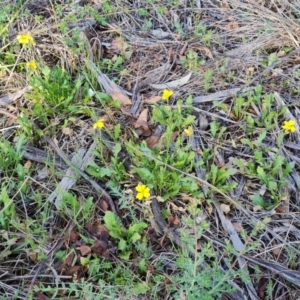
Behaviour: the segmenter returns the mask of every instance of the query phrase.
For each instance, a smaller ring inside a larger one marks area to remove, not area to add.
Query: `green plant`
[[[128,260],[132,252],[134,244],[141,239],[141,234],[146,227],[147,229],[147,224],[143,222],[133,224],[129,226],[128,230],[125,230],[120,224],[116,217],[113,213],[108,211],[105,215],[104,218],[105,225],[109,231],[109,235],[116,239],[118,242],[118,249],[120,252],[118,256],[124,260]]]
[[[211,132],[212,136],[218,139],[219,139],[223,136],[224,132],[228,129],[225,126],[221,126],[218,122],[214,120],[210,125]]]
[[[230,260],[234,261],[235,250],[228,242],[226,248],[224,249],[225,257],[224,261],[227,271],[223,271],[219,268],[218,259],[211,242],[203,243],[200,250],[197,248],[198,242],[204,231],[209,228],[209,224],[205,220],[198,225],[194,216],[198,215],[201,211],[197,207],[197,200],[188,207],[191,216],[182,220],[190,230],[188,232],[186,229],[181,231],[181,237],[182,241],[185,246],[176,261],[178,269],[178,274],[171,276],[172,283],[169,287],[169,291],[175,299],[182,297],[186,299],[193,300],[199,299],[208,300],[220,299],[224,293],[228,293],[235,290],[228,282],[237,277],[246,281],[247,277],[244,270],[235,270],[231,265]],[[193,259],[190,255],[191,251],[194,255]],[[191,236],[191,230],[193,233]]]
[[[204,90],[207,91],[210,89],[211,85],[211,81],[213,74],[213,70],[211,69],[207,69],[204,74]]]
[[[206,61],[202,59],[201,61],[199,58],[197,52],[190,48],[186,55],[181,57],[180,59],[183,64],[184,64],[185,68],[192,70],[197,73],[199,73],[199,67],[205,65]]]
[[[110,178],[109,186],[116,186],[121,181],[127,178],[127,172],[124,165],[124,160],[120,160],[121,145],[120,143],[116,143],[113,149],[113,155],[110,160],[110,162],[105,166],[101,167],[95,162],[91,162],[85,171],[96,178],[101,179]],[[107,161],[103,158],[102,151],[102,147],[99,147],[99,151],[94,151],[95,156],[102,161]],[[115,136],[119,135],[117,128],[119,128],[117,125],[115,132]]]
[[[166,200],[180,192],[190,193],[195,196],[200,194],[198,184],[196,180],[173,169],[168,168],[168,165],[184,172],[190,172],[196,165],[194,160],[195,154],[191,149],[190,144],[184,145],[184,130],[190,125],[194,123],[194,116],[185,114],[182,110],[180,101],[177,108],[170,111],[164,106],[156,107],[153,111],[153,120],[166,127],[165,133],[161,139],[161,143],[156,147],[150,150],[144,141],[138,146],[133,141],[126,143],[127,150],[131,155],[133,168],[131,173],[137,173],[143,182],[148,186],[154,189],[155,192]],[[174,139],[174,134],[177,131],[182,132],[175,135],[178,137],[175,143]]]
[[[287,163],[286,158],[278,153],[272,153],[272,160],[267,156],[271,154],[270,149],[261,148],[254,151],[254,160],[247,161],[240,159],[235,159],[234,164],[239,167],[239,172],[250,178],[257,179],[261,182],[266,186],[267,190],[271,197],[272,198],[268,197],[268,194],[264,197],[258,194],[255,194],[252,199],[253,203],[261,206],[266,209],[271,209],[280,202],[281,196],[280,190],[288,184],[284,180],[292,170],[294,167],[294,162]]]
[[[55,66],[51,69],[45,66],[42,70],[42,75],[33,75],[30,79],[30,85],[33,89],[25,95],[33,101],[31,105],[36,116],[42,120],[45,125],[49,125],[48,117],[53,116],[59,112],[64,112],[69,111],[71,103],[73,104],[74,97],[76,93],[79,89],[82,83],[81,79],[79,78],[73,81],[70,75],[64,70],[57,66]]]

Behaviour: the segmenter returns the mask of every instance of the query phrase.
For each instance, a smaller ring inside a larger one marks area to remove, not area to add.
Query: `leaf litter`
[[[193,139],[183,141],[192,144],[195,154],[201,164],[190,171],[190,176],[196,176],[201,187],[207,180],[222,189],[232,183],[233,189],[225,193],[232,203],[221,194],[211,194],[212,186],[202,189],[211,199],[197,198],[197,205],[202,211],[196,217],[200,225],[209,220],[211,225],[199,239],[199,243],[209,242],[218,255],[219,268],[221,272],[228,261],[226,268],[254,272],[253,266],[259,270],[259,275],[265,282],[249,275],[250,281],[235,280],[232,284],[238,292],[222,294],[228,299],[266,299],[267,291],[271,299],[279,295],[284,299],[298,299],[299,291],[298,265],[293,262],[293,254],[298,261],[300,251],[294,240],[298,233],[299,207],[299,128],[298,79],[299,59],[296,50],[299,46],[299,25],[295,20],[293,7],[297,7],[296,1],[282,1],[278,3],[236,0],[220,4],[209,1],[201,1],[202,10],[197,11],[204,21],[201,28],[187,15],[180,19],[182,9],[176,6],[164,11],[163,18],[153,18],[152,30],[144,30],[148,19],[143,18],[143,12],[135,13],[128,2],[126,12],[114,1],[114,11],[106,24],[89,23],[88,27],[99,41],[101,59],[111,59],[112,63],[118,64],[118,56],[125,56],[125,68],[114,73],[90,60],[85,61],[97,75],[98,82],[104,92],[120,103],[121,111],[109,104],[105,109],[95,104],[101,115],[111,115],[110,122],[107,153],[93,153],[99,157],[103,154],[109,162],[131,161],[126,147],[116,148],[112,136],[118,134],[115,126],[119,125],[123,140],[127,141],[134,137],[137,145],[145,142],[149,149],[164,150],[169,139],[173,150],[184,129],[172,132],[168,138],[165,132],[156,133],[157,125],[153,119],[153,109],[158,106],[161,99],[156,90],[177,89],[170,101],[192,97],[192,104],[186,105],[198,121],[193,128]],[[98,199],[95,210],[86,221],[73,225],[70,233],[62,231],[62,242],[56,244],[54,255],[65,250],[66,255],[60,266],[54,267],[59,276],[69,276],[76,282],[83,278],[95,284],[85,265],[93,255],[116,264],[125,257],[128,240],[149,237],[154,255],[178,255],[172,244],[185,249],[180,236],[175,228],[179,227],[192,237],[197,233],[185,223],[195,197],[177,193],[167,202],[157,194],[158,204],[150,209],[150,216],[145,213],[147,208],[141,204],[131,203],[133,208],[128,209],[128,202],[119,209],[122,195],[114,190],[115,186],[105,186],[109,195],[118,195],[111,199],[101,196],[101,189],[92,191],[92,178],[85,177],[84,183],[71,173],[72,185],[64,191],[77,191],[81,206],[90,197]],[[267,189],[261,194],[261,186],[278,186],[281,177],[270,183],[264,183],[265,176],[259,154],[253,152],[251,147],[258,144],[269,151],[263,154],[268,163],[275,161],[274,169],[281,163],[276,154],[281,154],[290,161],[295,161],[296,166],[285,180],[287,185],[279,189],[281,199],[289,199],[282,210],[279,202],[273,210],[267,210],[251,202],[252,196],[258,193],[265,203],[273,200]],[[272,93],[275,99],[272,110],[279,112],[284,107],[283,120],[295,120],[296,134],[284,136],[286,147],[280,149],[275,141],[280,140],[281,125],[278,119],[262,140],[257,139],[265,124],[250,128],[252,120],[256,120],[265,113],[266,103],[257,102],[248,107],[244,104],[252,97],[256,98],[259,92],[255,89],[258,84],[262,85],[264,94]],[[70,158],[81,148],[87,149],[93,138],[83,127],[60,126],[61,119],[57,121],[52,138]],[[20,82],[12,80],[18,74],[13,70],[8,81],[1,74],[1,96],[0,103],[5,109],[12,104],[16,117],[27,104]],[[37,37],[36,42],[47,63],[61,57],[66,68],[76,70],[79,58],[63,44],[54,45],[60,55],[53,55],[53,43],[50,33],[45,30],[42,43]],[[26,271],[34,268],[34,264],[39,264],[42,253],[47,256],[46,248],[59,240],[57,233],[67,225],[59,213],[59,204],[51,217],[55,217],[54,234],[49,232],[45,249],[27,251]],[[39,179],[32,188],[48,195],[60,185],[48,175]],[[133,217],[149,222],[148,228],[128,236],[132,210],[137,214]],[[117,219],[110,221],[122,229],[119,236],[105,227],[103,213],[113,211]],[[134,185],[139,179],[135,173],[130,179],[118,178],[118,190],[134,190]],[[239,171],[232,173],[227,177],[221,172],[228,167],[229,158],[240,159]],[[18,213],[34,219],[39,212],[18,203]],[[229,241],[237,254],[232,260],[224,257],[225,244]],[[133,274],[140,274],[136,267],[137,249],[129,249]],[[37,168],[37,174],[44,166],[45,158],[38,160],[33,154],[31,171]],[[2,262],[7,273],[3,280],[19,276],[11,267],[8,262]],[[18,245],[6,242],[10,249],[3,257],[21,259],[14,253]],[[164,299],[171,297],[167,289],[161,288],[155,298]],[[239,97],[244,98],[240,111],[243,117],[236,115],[235,108]],[[251,171],[252,175],[246,178],[246,170],[254,159],[259,160]],[[253,140],[247,142],[242,128],[252,131]],[[134,120],[129,108],[134,103],[138,106],[137,115]],[[155,259],[149,262],[147,272],[155,274]],[[169,285],[170,272],[163,269],[164,284]],[[54,13],[43,4],[40,14],[50,15]],[[0,121],[3,129],[8,126],[9,121],[4,114]],[[245,254],[243,250],[256,242],[260,245]],[[93,124],[85,114],[75,120]],[[85,33],[84,27],[78,23],[69,25]],[[56,281],[45,279],[46,273],[37,274],[47,284]],[[47,144],[35,141],[35,146],[47,150]],[[135,287],[135,292],[147,295],[147,289]],[[12,296],[11,290],[4,285],[0,287],[7,295]],[[271,34],[265,26],[267,19],[271,28],[277,28]],[[17,290],[19,282],[15,279],[11,286]],[[202,36],[194,40],[193,31]],[[9,135],[1,131],[4,138],[9,140]],[[272,291],[266,289],[267,284],[273,287]],[[213,77],[209,76],[208,70],[213,70]],[[96,178],[103,184],[103,177]],[[36,5],[31,8],[37,14]],[[104,14],[104,6],[98,9]],[[224,130],[223,135],[218,136],[220,130]],[[212,154],[205,163],[204,158]],[[200,249],[195,248],[192,256]],[[145,270],[141,263],[139,270]],[[171,27],[173,20],[177,26]],[[131,30],[135,26],[141,30]],[[136,103],[133,99],[143,99]],[[162,261],[167,265],[168,258]],[[261,182],[255,176],[261,176]],[[274,286],[272,277],[276,277]],[[189,298],[182,293],[182,298]],[[179,271],[176,265],[173,270]],[[125,53],[131,51],[130,56]]]

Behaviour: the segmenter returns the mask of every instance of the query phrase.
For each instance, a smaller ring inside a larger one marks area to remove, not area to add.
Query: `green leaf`
[[[253,144],[249,139],[243,138],[241,140],[242,143],[250,147],[250,149],[253,149]]]
[[[119,254],[119,257],[124,260],[129,260],[131,252],[132,251],[125,251],[127,252],[123,252]]]
[[[140,234],[136,232],[136,233],[133,234],[130,240],[133,244],[134,243],[140,239],[141,239],[141,235]]]
[[[254,157],[258,163],[263,163],[264,161],[263,155],[261,151],[255,151],[254,153]]]
[[[126,249],[127,245],[126,241],[123,239],[121,239],[118,244],[118,249],[122,251],[124,251]]]
[[[283,156],[279,155],[277,155],[274,160],[272,171],[272,175],[274,176],[278,174],[278,173],[282,168],[283,163],[284,165],[285,159]]]
[[[268,181],[267,184],[268,189],[272,191],[276,191],[278,188],[277,182],[273,181]]]
[[[151,181],[154,177],[153,173],[148,170],[150,169],[144,168],[135,168],[135,169],[131,171],[135,173],[136,173],[140,176],[142,180],[147,180]]]
[[[288,163],[284,169],[282,175],[284,177],[286,177],[293,169],[295,165],[295,162],[290,162],[292,163]]]
[[[146,272],[147,268],[146,261],[143,257],[143,259],[141,259],[138,266],[139,266],[139,268],[142,272]]]
[[[103,217],[105,225],[109,232],[109,235],[115,238],[122,239],[124,234],[124,232],[121,226],[120,225],[118,220],[114,213],[107,211],[105,214],[104,219]]]
[[[258,168],[257,166],[257,172],[259,179],[263,181],[265,183],[267,183],[267,176],[263,168],[259,166]]]
[[[213,164],[211,167],[211,172],[210,172],[212,176],[212,184],[215,184],[217,180],[218,172],[218,168],[217,166]]]
[[[187,126],[195,123],[195,116],[191,115],[188,115],[184,120],[184,122],[182,124],[182,128],[188,127]]]
[[[220,139],[221,138],[223,134],[227,129],[226,127],[222,126],[219,133],[217,138]]]
[[[114,136],[115,140],[119,139],[121,131],[121,129],[120,124],[117,124],[114,128]]]
[[[265,138],[267,134],[267,132],[265,129],[259,136],[256,141],[257,146],[259,146],[263,143],[262,142]]]
[[[188,105],[192,105],[193,103],[193,99],[191,95],[189,95],[186,100],[186,104]]]
[[[145,294],[148,290],[148,285],[144,282],[140,282],[142,283],[138,283],[133,286],[132,291],[133,293],[137,295],[141,294]]]
[[[117,158],[119,153],[121,150],[121,144],[120,143],[116,143],[113,149],[113,153],[115,158]]]
[[[141,223],[136,223],[130,226],[127,232],[127,236],[130,240],[134,234],[137,233],[143,233],[141,232],[149,226],[145,223],[143,222]]]
[[[257,205],[262,206],[260,207],[266,208],[266,204],[264,200],[259,194],[255,194],[252,198],[252,202]]]
[[[215,121],[213,121],[210,125],[211,133],[213,137],[215,137],[218,129],[219,129],[219,124]]]
[[[83,266],[85,266],[89,264],[90,260],[88,257],[80,257],[80,264]]]
[[[229,178],[231,176],[235,174],[236,174],[237,170],[237,169],[232,168],[226,169],[223,168],[219,170],[218,178],[218,182],[222,182]]]

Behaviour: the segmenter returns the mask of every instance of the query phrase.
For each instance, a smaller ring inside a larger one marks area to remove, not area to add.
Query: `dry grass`
[[[174,99],[185,99],[191,95],[195,100],[193,113],[199,121],[194,128],[192,147],[200,159],[204,149],[210,149],[214,156],[213,161],[219,168],[232,166],[233,158],[241,158],[247,163],[255,159],[252,150],[240,141],[247,136],[241,126],[246,124],[245,119],[234,116],[235,97],[226,91],[233,89],[246,90],[261,84],[264,94],[276,93],[276,100],[272,107],[278,113],[283,105],[288,109],[285,116],[276,117],[276,126],[269,131],[262,148],[270,148],[265,160],[272,161],[277,152],[296,164],[294,170],[286,179],[287,185],[279,190],[282,200],[271,211],[260,209],[250,199],[256,192],[269,196],[261,182],[240,172],[231,176],[228,182],[235,182],[238,187],[227,193],[219,191],[207,199],[198,199],[197,207],[204,212],[198,219],[210,221],[210,226],[200,239],[198,247],[209,241],[217,254],[220,269],[226,273],[225,240],[229,240],[237,254],[231,264],[232,269],[248,269],[251,280],[246,283],[238,279],[233,284],[239,292],[224,294],[221,299],[300,299],[299,256],[300,154],[300,131],[286,137],[281,149],[276,142],[280,137],[281,121],[293,117],[299,125],[299,78],[294,73],[300,69],[300,1],[221,1],[213,0],[191,1],[169,1],[78,1],[73,5],[58,1],[26,1],[3,25],[3,36],[0,40],[0,107],[0,137],[14,143],[19,134],[16,119],[25,108],[32,112],[30,116],[69,158],[74,158],[81,148],[86,150],[100,142],[92,127],[97,116],[104,116],[110,126],[121,124],[123,143],[133,138],[137,141],[144,140],[156,131],[155,124],[151,124],[151,134],[140,129],[133,130],[134,120],[145,106],[151,111],[154,105],[140,104],[145,99],[159,95],[150,85],[178,80],[192,71],[192,76],[187,84],[174,89]],[[90,181],[78,176],[71,188],[83,205],[92,196],[96,205],[88,220],[68,219],[69,215],[59,211],[49,200],[50,194],[59,187],[59,182],[65,175],[65,169],[56,172],[54,162],[46,170],[43,163],[33,162],[27,153],[22,162],[32,170],[24,182],[30,182],[28,193],[41,199],[25,198],[17,185],[9,196],[16,205],[19,223],[24,224],[17,229],[12,225],[3,229],[1,243],[7,246],[7,240],[13,239],[13,248],[0,247],[2,254],[0,261],[0,293],[4,299],[28,299],[32,292],[35,299],[46,299],[47,292],[43,285],[76,282],[75,276],[94,282],[83,265],[75,271],[62,272],[55,256],[60,251],[74,250],[84,244],[82,239],[72,244],[69,239],[71,232],[80,232],[85,237],[93,238],[91,232],[85,228],[87,222],[102,222],[103,212],[113,204],[125,227],[130,224],[132,211],[137,219],[143,219],[156,229],[158,221],[150,221],[142,206],[120,208],[115,196],[108,205],[99,194],[104,185],[95,190]],[[41,125],[31,109],[30,101],[24,92],[14,95],[28,86],[30,74],[20,64],[33,59],[40,65],[59,66],[72,75],[72,82],[81,77],[99,92],[105,84],[97,81],[91,61],[102,71],[101,79],[106,74],[124,91],[130,93],[134,108],[117,110],[99,100],[83,101],[85,95],[76,94],[78,111],[86,106],[96,113],[55,113],[50,117],[48,126]],[[166,234],[157,230],[147,232],[154,255],[148,261],[154,265],[159,255],[175,260],[180,242],[166,228]],[[166,209],[180,221],[169,220],[169,224],[183,227],[191,236],[197,234],[181,220],[192,213],[186,209],[193,201],[192,197],[183,193],[173,197],[171,201],[159,204],[162,211]],[[171,262],[161,273],[166,277],[155,293],[143,295],[135,299],[175,299],[167,290],[171,276],[177,272]],[[35,39],[37,46],[27,51],[15,42],[19,32],[30,32]],[[34,135],[30,141],[31,145],[43,151],[44,158],[56,151],[43,139]],[[204,169],[199,167],[188,175],[200,181],[205,197],[209,192]],[[227,128],[226,134],[219,139],[212,135],[208,125],[215,120]],[[138,177],[132,174],[118,186],[121,192],[133,190]],[[129,297],[130,291],[112,287],[106,299]],[[252,104],[248,110],[252,116],[261,116],[265,107]],[[226,109],[222,109],[215,102],[202,96],[217,95]],[[133,259],[129,269],[133,278],[138,275],[136,263]],[[110,143],[102,155],[108,162],[112,155]],[[255,128],[251,142],[255,144],[262,128]],[[111,67],[108,63],[115,63],[119,55],[124,59],[120,66]],[[40,230],[25,223],[30,219],[36,221]],[[244,249],[256,242],[258,246],[245,254]],[[113,254],[113,263],[117,266],[122,261]],[[94,284],[94,293],[106,287]],[[61,288],[62,297],[74,297]],[[97,14],[87,13],[89,6],[93,7]],[[0,185],[8,179],[0,173]],[[40,287],[43,292],[33,292],[33,286]],[[275,62],[269,61],[276,52],[278,56]],[[212,70],[211,79],[207,79],[207,70]],[[241,235],[241,229],[245,230],[247,238]],[[85,160],[94,160],[91,153]],[[28,246],[28,239],[37,244]],[[166,7],[163,13],[158,13],[162,6]],[[130,156],[126,153],[121,153],[127,160]],[[143,9],[149,14],[143,17]],[[154,271],[148,266],[149,274]],[[106,17],[106,24],[100,22]],[[115,43],[122,36],[122,42]],[[83,170],[89,165],[83,163]],[[246,95],[238,91],[236,95]],[[24,251],[17,249],[24,246]]]

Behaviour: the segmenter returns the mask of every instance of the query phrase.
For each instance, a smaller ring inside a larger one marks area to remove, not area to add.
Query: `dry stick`
[[[63,159],[66,164],[76,172],[77,172],[86,180],[91,183],[91,184],[96,191],[106,197],[108,201],[112,211],[117,215],[117,212],[113,201],[109,194],[98,184],[85,173],[76,166],[71,163],[71,162],[60,148],[54,143],[52,139],[51,139],[45,135],[44,136],[44,137],[48,143],[59,156]]]
[[[214,199],[214,203],[218,214],[221,220],[223,228],[229,233],[230,239],[234,247],[239,253],[237,256],[236,260],[232,267],[233,267],[237,260],[241,270],[243,269],[247,269],[247,265],[245,260],[242,256],[241,258],[243,252],[245,249],[247,242],[243,244],[233,226],[231,222],[227,219],[225,217],[219,203],[216,199]],[[246,284],[245,282],[245,285],[247,289],[249,295],[252,300],[257,300],[258,298],[254,287],[251,281],[250,283]]]

